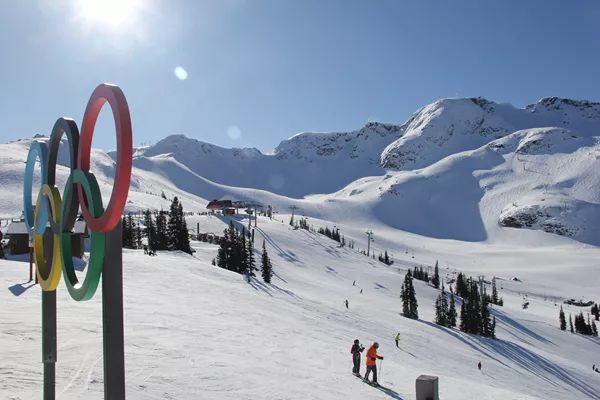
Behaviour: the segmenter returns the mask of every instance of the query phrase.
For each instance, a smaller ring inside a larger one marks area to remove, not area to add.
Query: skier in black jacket
[[[364,350],[364,347],[360,344],[358,339],[356,339],[351,349],[352,358],[353,362],[353,369],[352,371],[354,375],[360,377],[360,361],[361,357],[360,353]]]

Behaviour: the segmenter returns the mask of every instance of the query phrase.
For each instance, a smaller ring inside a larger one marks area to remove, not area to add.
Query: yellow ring
[[[62,269],[62,261],[60,239],[60,231],[58,228],[53,234],[53,247],[52,264],[49,270],[44,252],[44,235],[34,233],[34,238],[33,242],[34,250],[34,258],[36,266],[36,272],[40,286],[45,291],[54,291],[60,282]],[[60,227],[59,215],[62,206],[60,194],[56,187],[44,183],[38,195],[34,215],[34,223],[37,224],[41,202],[45,196],[49,199],[51,217],[56,227]]]

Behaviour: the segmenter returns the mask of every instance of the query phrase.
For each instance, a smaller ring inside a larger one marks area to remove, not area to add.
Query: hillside
[[[433,303],[438,291],[415,280],[420,316],[419,322],[400,317],[399,289],[407,267],[434,263],[425,250],[402,251],[401,236],[389,238],[396,263],[389,267],[314,233],[291,229],[286,223],[259,217],[256,248],[257,252],[265,239],[277,273],[271,286],[255,280],[249,285],[238,275],[209,265],[217,250],[214,245],[193,242],[195,256],[162,252],[151,261],[139,251],[124,251],[125,279],[126,357],[128,399],[196,399],[328,399],[333,398],[414,399],[414,381],[421,372],[440,376],[440,396],[446,399],[600,399],[600,382],[591,369],[599,342],[558,330],[558,297],[584,292],[577,283],[564,280],[556,291],[536,294],[539,290],[558,285],[556,276],[529,269],[520,283],[511,281],[513,270],[501,266],[508,260],[497,248],[477,255],[486,265],[474,265],[472,256],[461,254],[469,263],[440,261],[442,277],[452,278],[457,270],[475,274],[490,265],[485,279],[497,274],[506,306],[495,310],[498,340],[486,339],[433,325]],[[39,288],[23,283],[26,275],[25,263],[0,260],[0,280],[6,289],[0,292],[0,302],[5,305],[0,340],[4,362],[0,372],[0,398],[28,399],[39,395],[41,381],[39,303]],[[84,304],[70,300],[62,283],[58,290],[58,343],[57,392],[62,399],[102,399],[102,346],[98,334],[101,329],[100,296]],[[365,385],[352,376],[349,347],[356,336],[365,344],[379,340],[384,358],[380,381],[387,389],[381,391]],[[573,263],[567,251],[547,249],[515,250],[521,255],[529,251],[531,265],[545,257],[565,266]],[[200,223],[203,231],[219,231],[229,222],[215,217],[193,217],[188,224]],[[344,234],[360,243],[360,232],[341,227]],[[531,305],[526,311],[520,308],[523,294],[528,294]],[[401,336],[400,350],[394,347],[393,338],[398,331]],[[568,314],[578,312],[578,307],[564,305]],[[328,221],[313,220],[315,227],[332,223]],[[580,275],[584,270],[574,265],[573,273]],[[349,299],[350,309],[345,310],[343,299]],[[475,366],[480,360],[484,366],[480,373]],[[383,249],[378,237],[375,251]]]

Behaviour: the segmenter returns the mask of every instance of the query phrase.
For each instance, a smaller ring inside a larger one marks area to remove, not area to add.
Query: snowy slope
[[[173,135],[144,150],[138,150],[135,154],[134,166],[143,169],[151,168],[152,161],[167,158],[174,160],[201,176],[217,183],[235,187],[255,188],[297,198],[316,193],[330,193],[363,176],[384,173],[379,163],[379,155],[384,148],[399,135],[399,127],[387,124],[369,123],[360,130],[344,133],[302,133],[282,142],[275,150],[274,155],[266,155],[255,149],[227,149],[180,135]],[[164,171],[173,178],[176,173]]]
[[[249,200],[273,207],[283,213],[292,205],[300,207],[307,216],[388,227],[434,238],[478,242],[526,241],[533,244],[546,242],[549,234],[566,236],[585,244],[600,245],[599,229],[592,223],[598,216],[597,134],[600,124],[600,107],[598,103],[555,98],[548,98],[522,109],[474,97],[470,99],[444,99],[423,107],[403,125],[371,123],[356,131],[344,133],[302,133],[282,142],[273,155],[266,155],[255,149],[226,149],[178,135],[168,137],[153,146],[134,149],[134,168],[129,210],[166,207],[168,201],[159,197],[164,192],[169,199],[176,195],[183,198],[187,209],[202,211],[207,200],[225,198]],[[0,145],[0,184],[9,190],[0,190],[0,203],[4,216],[19,216],[21,202],[12,195],[19,187],[28,141]],[[93,170],[98,174],[105,194],[110,190],[114,164],[105,152],[95,151]],[[517,228],[546,232],[542,234],[515,233]]]
[[[27,139],[0,145],[0,218],[15,218],[21,216],[22,208],[23,177],[25,166],[25,162],[32,139]],[[128,211],[135,211],[146,208],[167,209],[173,196],[179,196],[185,205],[191,208],[203,208],[207,202],[201,197],[181,190],[159,175],[136,169],[132,172],[132,178],[127,207]],[[93,149],[91,171],[96,175],[104,200],[109,198],[114,178],[115,163],[109,155],[101,150]],[[64,140],[59,149],[57,172],[57,185],[60,189],[61,193],[69,174],[69,158],[68,149]],[[31,197],[35,200],[39,190],[40,181],[39,170],[37,167],[34,172],[34,186]],[[45,137],[39,137],[34,140],[47,141]],[[163,199],[160,195],[164,192],[167,199]]]
[[[209,265],[216,252],[216,246],[195,242],[196,256],[165,252],[150,260],[139,251],[124,252],[127,392],[130,399],[347,399],[415,399],[414,381],[422,372],[440,376],[440,396],[445,399],[600,399],[600,381],[590,366],[596,362],[598,341],[560,331],[557,327],[558,309],[554,302],[578,289],[578,283],[567,280],[558,285],[555,275],[538,273],[535,280],[509,281],[512,273],[508,268],[497,274],[506,307],[493,309],[498,321],[498,340],[485,339],[432,325],[433,304],[438,291],[415,280],[421,320],[415,321],[400,317],[399,289],[407,266],[429,264],[435,260],[425,255],[426,249],[404,253],[399,237],[389,237],[385,244],[395,255],[396,264],[388,267],[317,234],[289,228],[288,224],[259,217],[256,250],[265,240],[277,274],[271,286],[255,279],[250,285],[237,275]],[[0,282],[7,289],[0,291],[0,303],[4,305],[0,325],[0,353],[3,361],[0,367],[0,398],[25,399],[39,397],[41,387],[39,289],[24,283],[26,263],[0,260]],[[58,343],[57,390],[60,399],[100,399],[102,389],[101,296],[83,304],[70,300],[62,282],[58,290]],[[349,347],[356,336],[365,344],[380,341],[383,360],[380,382],[388,389],[379,391],[362,383],[352,376]],[[465,242],[475,253],[458,255],[466,260],[475,258],[499,266],[508,258],[491,245],[480,248]],[[530,263],[545,257],[565,266],[572,264],[572,258],[562,249],[530,249]],[[442,277],[452,277],[457,269],[474,275],[488,266],[457,263],[451,266],[441,260]],[[200,223],[202,231],[223,229],[229,220],[196,216],[187,223]],[[360,231],[342,226],[342,233],[358,241]],[[529,294],[530,307],[525,311],[520,308],[523,294]],[[555,293],[537,293],[546,286],[561,286]],[[441,252],[462,247],[447,243],[439,245]],[[583,253],[579,261],[591,262],[597,255]],[[393,339],[400,331],[401,349],[394,348]],[[310,219],[316,227],[332,222]],[[575,313],[579,308],[565,305],[566,313]],[[384,246],[376,236],[376,252]],[[573,265],[575,275],[584,272],[579,266]],[[489,280],[497,266],[484,273]],[[351,309],[345,310],[343,300],[348,298]],[[483,371],[477,371],[476,363],[482,361]],[[514,250],[521,256],[526,250]]]
[[[528,106],[524,109],[518,109],[509,104],[498,104],[479,97],[469,99],[443,99],[422,108],[403,126],[405,130],[404,135],[387,147],[381,155],[382,165],[387,168],[407,170],[425,167],[449,155],[467,150],[473,150],[495,139],[500,138],[518,130],[540,127],[564,127],[587,136],[600,135],[600,103],[554,98],[543,99],[534,105]]]

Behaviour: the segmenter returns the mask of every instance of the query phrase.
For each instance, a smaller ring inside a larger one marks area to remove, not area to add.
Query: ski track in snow
[[[256,278],[248,285],[241,276],[209,265],[218,247],[194,241],[195,257],[179,253],[162,252],[150,259],[140,251],[124,250],[127,393],[131,399],[326,399],[339,398],[414,399],[414,381],[421,373],[440,375],[440,396],[447,399],[600,399],[600,378],[590,367],[597,359],[599,340],[559,331],[555,303],[531,296],[529,309],[521,310],[521,297],[513,288],[520,285],[520,293],[528,292],[528,283],[503,281],[505,307],[495,309],[498,341],[471,335],[433,325],[433,304],[438,291],[415,280],[421,320],[415,321],[401,317],[399,292],[405,270],[415,262],[410,253],[398,252],[392,267],[379,263],[316,233],[292,229],[288,224],[260,217],[255,250],[259,257],[263,234],[277,274],[271,286]],[[6,289],[26,278],[27,263],[0,260],[0,302],[5,305],[0,324],[0,352],[2,356],[0,399],[39,397],[41,386],[39,290],[37,286],[18,294]],[[58,290],[58,341],[57,390],[60,399],[102,399],[101,294],[84,304],[72,301],[61,283]],[[380,382],[386,389],[379,390],[359,382],[351,374],[349,347],[356,336],[365,344],[380,341],[383,360]],[[229,218],[197,217],[193,219],[217,232],[227,227]],[[400,350],[396,348],[393,339],[397,331],[401,334]],[[578,307],[564,305],[566,313],[575,313]],[[235,222],[247,226],[247,218],[234,217]],[[477,361],[483,362],[483,372],[476,371]],[[453,272],[441,266],[442,277]],[[348,298],[349,310],[342,304]]]

